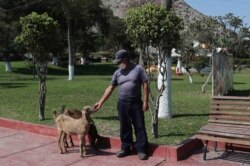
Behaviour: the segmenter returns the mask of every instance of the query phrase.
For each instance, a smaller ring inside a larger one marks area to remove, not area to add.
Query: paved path
[[[78,146],[69,149],[67,154],[60,154],[55,137],[51,137],[12,129],[0,127],[0,166],[64,166],[69,166],[67,165],[76,166],[90,165],[97,166],[129,166],[156,165],[160,164],[164,160],[163,158],[151,157],[148,160],[142,161],[138,159],[137,155],[133,155],[120,159],[115,156],[116,150],[113,149],[97,150],[92,149],[90,146],[87,146],[87,157],[81,158],[79,154]]]
[[[191,165],[206,165],[217,166],[215,165],[224,166],[245,166],[250,164],[250,157],[249,153],[242,154],[237,156],[237,152],[232,155],[225,155],[222,158],[217,156],[223,156],[221,152],[213,153],[212,151],[208,156],[209,160],[205,161],[202,160],[202,152],[198,151],[192,155],[192,156],[185,160],[177,162],[173,162],[167,161],[163,158],[159,157],[151,157],[147,160],[143,161],[139,160],[136,154],[123,158],[117,158],[115,154],[118,149],[109,149],[95,150],[89,146],[87,146],[87,156],[83,158],[80,157],[79,154],[78,146],[69,149],[67,154],[60,154],[57,145],[55,137],[52,137],[28,132],[24,131],[0,127],[0,166],[70,166],[129,166],[163,166],[168,165],[173,166],[186,165],[190,166]]]

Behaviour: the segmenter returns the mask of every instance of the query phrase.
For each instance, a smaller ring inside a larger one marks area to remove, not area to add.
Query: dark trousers
[[[119,99],[118,102],[118,113],[120,124],[120,133],[121,143],[122,141],[121,149],[128,150],[130,149],[133,143],[133,127],[134,129],[136,138],[135,147],[138,153],[139,152],[146,152],[146,150],[148,143],[146,131],[145,126],[144,113],[142,110],[142,101],[139,99],[125,100]]]

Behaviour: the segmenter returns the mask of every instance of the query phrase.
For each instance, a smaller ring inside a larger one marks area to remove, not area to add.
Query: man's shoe
[[[145,153],[141,152],[140,153],[139,151],[138,156],[140,159],[141,160],[147,160],[148,158],[148,157]]]
[[[116,156],[119,158],[125,157],[129,155],[130,155],[130,151],[129,150],[125,150],[121,149],[121,150],[117,152]]]

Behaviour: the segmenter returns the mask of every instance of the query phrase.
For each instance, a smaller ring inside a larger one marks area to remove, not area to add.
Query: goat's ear
[[[84,109],[80,112],[82,112],[82,117],[85,117],[87,120],[87,115],[88,115],[87,111]]]
[[[64,113],[65,109],[65,105],[63,105],[61,111],[61,113]]]
[[[57,115],[57,113],[55,109],[53,109],[53,115],[54,121],[56,119]]]
[[[56,109],[53,109],[52,113],[53,111],[53,114],[57,114],[57,113]]]
[[[92,110],[90,106],[85,106],[85,108],[84,106],[82,110],[85,110],[88,114],[92,113]]]

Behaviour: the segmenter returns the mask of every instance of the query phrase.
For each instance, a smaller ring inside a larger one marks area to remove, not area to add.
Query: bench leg
[[[203,156],[203,160],[206,160],[206,156],[208,143],[208,140],[206,140],[205,143]]]
[[[214,151],[217,152],[217,144],[219,143],[215,142],[214,147]]]
[[[230,144],[229,143],[226,143],[225,149],[226,149],[226,152],[228,152],[228,149],[231,149],[232,152],[234,152],[233,144],[231,143]],[[229,145],[228,145],[229,144]]]
[[[234,151],[233,144],[231,142],[230,146],[233,153]]]

